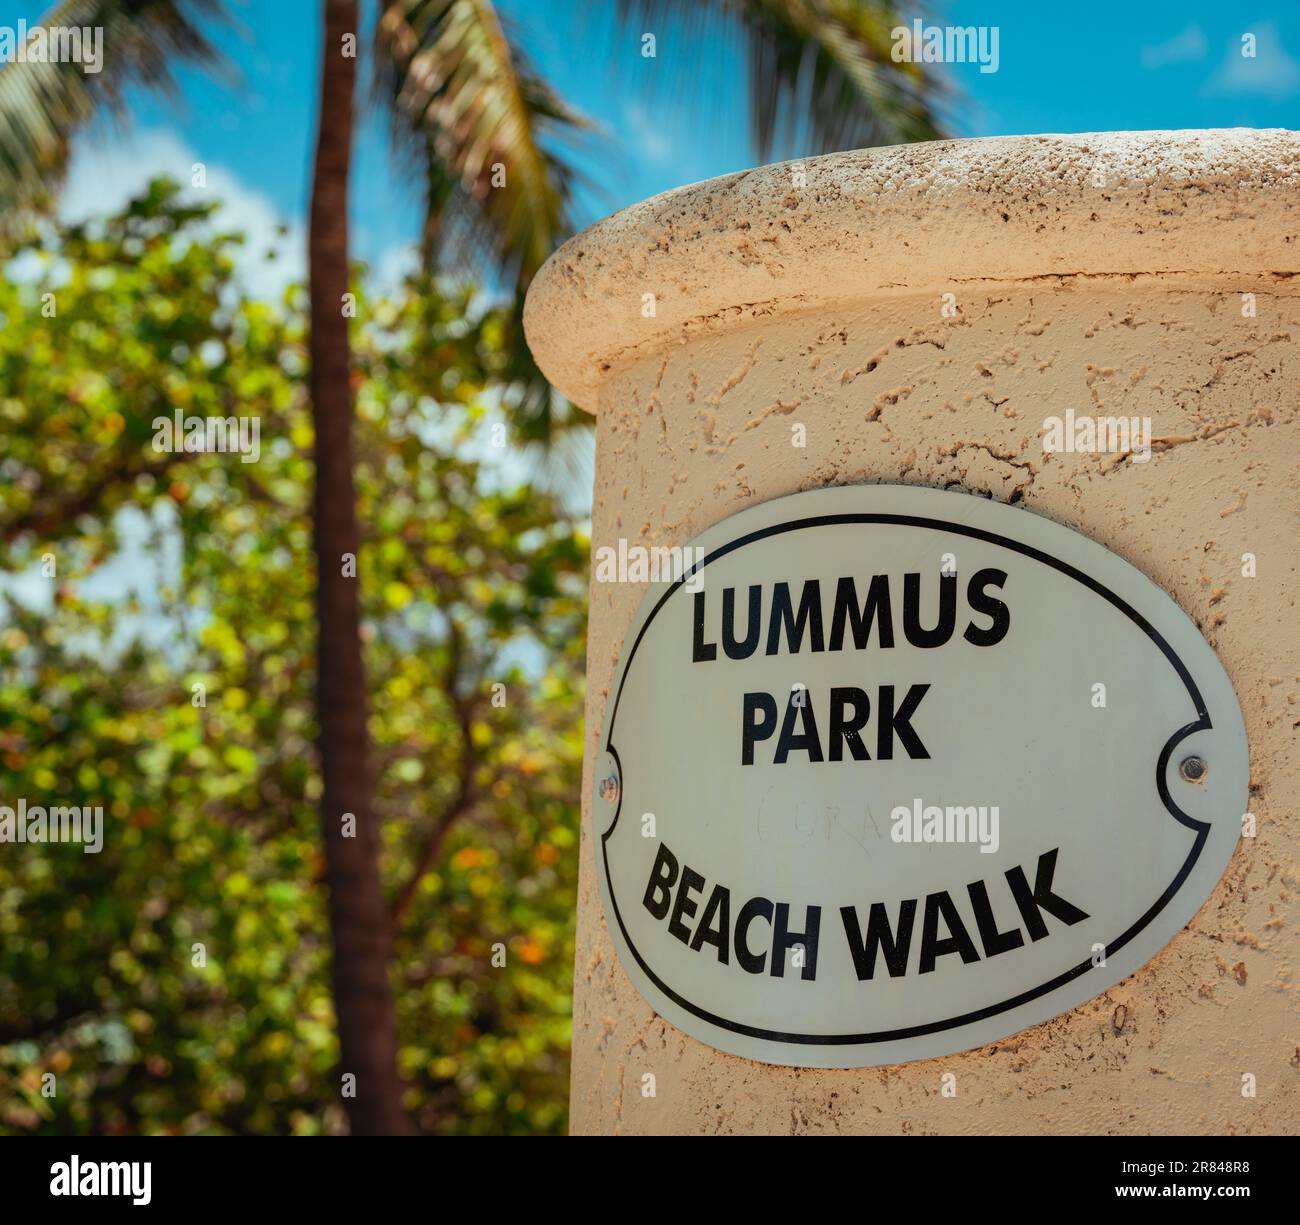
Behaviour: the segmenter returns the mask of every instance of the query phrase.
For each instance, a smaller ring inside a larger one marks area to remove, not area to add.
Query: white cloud
[[[418,246],[413,243],[400,243],[381,252],[376,260],[370,261],[368,290],[378,296],[394,296],[399,292],[406,278],[420,270],[420,254]]]
[[[654,119],[640,103],[631,100],[623,106],[623,117],[629,133],[635,143],[631,151],[634,156],[642,156],[652,163],[667,164],[672,160],[673,150],[671,141],[665,133],[662,118]]]
[[[1212,94],[1261,95],[1276,99],[1285,99],[1300,90],[1300,62],[1291,56],[1283,46],[1275,22],[1258,22],[1244,26],[1243,35],[1252,34],[1255,40],[1253,57],[1243,54],[1245,47],[1240,37],[1233,39],[1223,60],[1205,90]]]
[[[1153,70],[1180,63],[1203,60],[1207,52],[1206,36],[1198,25],[1194,25],[1163,43],[1141,47],[1140,60],[1144,69]]]
[[[222,206],[215,219],[220,229],[244,233],[247,241],[235,256],[237,276],[241,285],[254,297],[278,298],[288,284],[306,279],[306,231],[302,221],[283,218],[266,196],[246,184],[232,170],[218,164],[206,164],[206,187],[192,188],[193,166],[203,160],[175,131],[160,129],[128,132],[123,138],[107,142],[79,141],[59,204],[60,217],[73,222],[103,216],[120,208],[152,179],[164,175],[181,182],[186,201],[219,202]],[[267,260],[267,251],[276,251],[276,259]]]

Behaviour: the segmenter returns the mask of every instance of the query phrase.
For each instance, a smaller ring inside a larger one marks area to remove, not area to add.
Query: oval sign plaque
[[[1140,571],[1085,537],[1040,516],[962,493],[882,485],[836,487],[780,498],[722,521],[693,542],[677,579],[652,585],[629,632],[607,714],[594,806],[598,870],[608,923],[627,974],[660,1015],[720,1050],[775,1063],[824,1067],[874,1066],[945,1055],[1005,1037],[1086,1001],[1133,973],[1187,925],[1224,871],[1240,833],[1248,785],[1246,735],[1234,692],[1215,655],[1186,615]]]

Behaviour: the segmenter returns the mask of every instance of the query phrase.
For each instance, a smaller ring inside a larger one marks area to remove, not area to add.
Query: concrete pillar
[[[761,1064],[713,1051],[656,1016],[623,974],[604,924],[591,846],[589,800],[611,678],[644,588],[593,583],[588,661],[587,762],[574,1009],[572,1125],[573,1133],[1294,1133],[1300,1125],[1300,973],[1297,969],[1296,795],[1300,793],[1297,531],[1300,526],[1300,135],[1275,130],[1011,137],[894,147],[771,166],[680,189],[620,212],[567,244],[545,267],[528,298],[527,326],[537,360],[556,386],[598,416],[593,544],[680,545],[743,507],[796,491],[841,483],[894,482],[973,491],[1053,519],[1106,545],[1165,588],[1201,629],[1231,677],[1247,724],[1255,839],[1243,839],[1218,887],[1185,931],[1130,979],[1068,1013],[991,1045],[942,1059],[868,1070],[818,1071]],[[1106,454],[1043,454],[1044,419],[1065,412],[1150,417],[1154,456],[1139,466]],[[957,1097],[940,1095],[942,1073],[956,1074]],[[806,447],[791,446],[793,425],[806,426]],[[1243,1075],[1255,1076],[1256,1097],[1242,1096]]]

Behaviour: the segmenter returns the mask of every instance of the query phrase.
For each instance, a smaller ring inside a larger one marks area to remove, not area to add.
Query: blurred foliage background
[[[235,243],[212,208],[182,205],[175,184],[156,182],[120,214],[86,226],[53,226],[17,251],[0,283],[0,601],[0,801],[104,806],[103,852],[72,845],[5,846],[0,857],[0,1133],[315,1133],[344,1131],[329,977],[312,701],[311,417],[306,399],[306,306],[298,290],[272,305],[243,298],[232,277]],[[507,317],[475,308],[471,290],[417,278],[392,297],[368,299],[360,282],[353,328],[365,637],[378,813],[385,819],[381,873],[394,908],[394,978],[407,1109],[423,1131],[562,1133],[566,1117],[588,539],[552,493],[467,458],[499,412]],[[260,417],[261,457],[154,451],[154,418],[187,414]],[[130,544],[151,564],[131,585],[95,581]],[[42,1095],[44,1074],[56,1074],[57,1096]]]

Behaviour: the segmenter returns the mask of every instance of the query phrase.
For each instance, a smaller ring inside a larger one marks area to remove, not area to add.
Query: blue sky
[[[961,95],[953,124],[956,135],[1233,126],[1295,127],[1300,110],[1300,4],[1263,3],[1239,9],[1217,3],[1047,5],[956,1],[928,7],[930,23],[998,27],[999,70],[983,74],[972,64],[944,68]],[[81,215],[116,203],[151,174],[167,170],[186,181],[193,160],[207,164],[211,191],[230,200],[234,221],[267,242],[276,222],[289,224],[288,248],[301,246],[314,130],[320,27],[316,0],[230,0],[244,31],[215,33],[243,76],[235,86],[183,72],[181,106],[147,96],[132,99],[131,128],[122,131],[102,122],[81,143],[66,210]],[[541,70],[573,105],[596,121],[600,130],[577,159],[593,186],[578,201],[583,224],[626,204],[672,187],[755,164],[744,108],[745,66],[740,50],[717,39],[687,45],[669,29],[659,30],[656,59],[641,57],[639,31],[618,32],[607,4],[585,0],[500,0]],[[356,252],[383,273],[395,273],[418,226],[418,184],[393,163],[384,126],[372,111],[361,122],[352,202]],[[36,19],[47,5],[0,0],[0,25]],[[697,94],[673,87],[672,68],[686,56]],[[1241,34],[1255,33],[1259,54],[1251,61],[1240,55]]]

